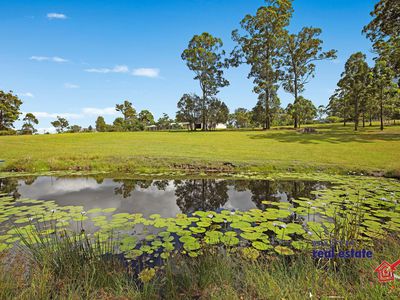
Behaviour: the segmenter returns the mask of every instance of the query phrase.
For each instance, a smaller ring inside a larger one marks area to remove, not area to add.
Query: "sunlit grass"
[[[27,136],[10,136],[0,137],[0,158],[6,161],[3,165],[6,169],[32,171],[59,170],[141,171],[170,169],[190,165],[196,165],[204,168],[213,167],[224,169],[223,163],[229,162],[235,165],[236,169],[265,170],[311,170],[322,169],[336,171],[356,170],[395,172],[400,172],[400,126],[388,126],[382,133],[376,125],[362,128],[355,134],[350,123],[346,128],[339,124],[333,125],[320,125],[315,134],[303,134],[290,129],[283,129],[267,131],[170,132],[93,133]]]

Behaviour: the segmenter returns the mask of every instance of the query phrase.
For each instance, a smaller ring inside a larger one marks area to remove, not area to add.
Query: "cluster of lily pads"
[[[98,240],[106,242],[112,234],[118,241],[119,249],[127,259],[136,259],[146,257],[167,259],[175,250],[193,257],[200,255],[205,247],[214,246],[230,251],[240,250],[243,255],[250,258],[256,258],[262,252],[273,252],[283,255],[292,255],[297,251],[311,248],[313,241],[329,240],[335,237],[335,220],[359,213],[357,238],[367,241],[384,236],[389,231],[400,231],[400,183],[394,180],[352,176],[326,176],[320,180],[333,182],[332,187],[312,192],[315,197],[290,199],[286,202],[275,202],[265,198],[262,209],[252,209],[245,211],[220,210],[216,211],[197,211],[192,214],[179,214],[174,218],[164,218],[158,214],[154,214],[145,219],[142,214],[130,213],[115,213],[116,208],[94,209],[87,211],[81,206],[59,206],[53,201],[44,201],[29,199],[17,199],[0,193],[0,251],[11,248],[22,238],[28,238],[39,230],[41,234],[49,236],[63,230],[84,231],[89,232]]]

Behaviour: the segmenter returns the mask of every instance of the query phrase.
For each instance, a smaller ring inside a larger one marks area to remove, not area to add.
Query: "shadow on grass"
[[[382,132],[373,127],[371,131],[371,128],[364,128],[358,132],[350,131],[348,127],[342,128],[338,127],[332,128],[320,127],[325,131],[318,131],[315,133],[303,133],[292,131],[273,132],[273,131],[263,134],[247,135],[251,139],[272,139],[281,142],[290,143],[311,144],[328,143],[335,144],[352,142],[365,143],[373,143],[377,141],[400,141],[400,134]]]

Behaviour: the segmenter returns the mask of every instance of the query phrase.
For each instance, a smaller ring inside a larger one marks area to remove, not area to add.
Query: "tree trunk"
[[[372,126],[372,113],[370,113],[369,120],[369,126]]]
[[[206,119],[206,111],[205,106],[206,96],[204,90],[203,88],[202,93],[202,129],[200,130],[205,131],[207,130]]]
[[[365,128],[365,112],[363,112],[362,118],[363,128]]]
[[[296,104],[298,100],[297,87],[297,80],[295,80],[295,91],[294,89],[295,99],[294,104]],[[294,120],[294,128],[298,128],[298,117],[296,112],[295,111]]]
[[[269,91],[267,88],[265,91],[265,124],[264,128],[265,130],[269,130],[270,128],[270,114],[269,109],[270,111],[269,102]]]
[[[358,101],[357,96],[355,99],[355,109],[354,124],[355,122],[354,126],[354,130],[357,131],[358,129],[359,116],[358,105],[359,104]]]
[[[383,130],[384,129],[383,122],[383,87],[381,87],[380,103],[380,130]]]
[[[298,100],[298,82],[297,71],[295,65],[293,66],[294,72],[294,98],[295,96],[294,104],[296,104]],[[298,126],[298,116],[295,110],[294,117],[294,128],[297,128]]]

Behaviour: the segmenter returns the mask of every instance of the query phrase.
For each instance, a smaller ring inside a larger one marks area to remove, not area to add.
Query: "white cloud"
[[[41,118],[47,118],[56,119],[58,115],[59,116],[64,118],[75,119],[79,119],[85,117],[81,114],[69,113],[57,113],[39,112],[32,112],[36,117]]]
[[[132,71],[132,75],[137,76],[147,77],[151,78],[155,78],[159,77],[160,70],[156,68],[137,68],[139,69],[135,69]]]
[[[112,72],[119,73],[128,73],[129,71],[128,67],[124,65],[119,65],[115,66],[112,70]]]
[[[40,61],[49,61],[53,62],[60,63],[68,62],[68,60],[57,56],[50,57],[44,56],[32,56],[31,55],[30,60]]]
[[[115,67],[111,68],[93,68],[85,69],[86,72],[95,73],[104,73],[102,74],[111,73],[128,73],[130,72],[129,68],[125,65],[116,65]],[[152,78],[158,78],[160,74],[160,70],[157,68],[136,68],[138,69],[133,69],[131,72],[132,75],[136,76]]]
[[[59,116],[68,119],[81,119],[86,117],[103,115],[117,115],[118,113],[115,109],[115,107],[97,108],[91,107],[87,107],[82,109],[80,113],[60,113],[38,112],[32,112],[37,118],[52,119],[56,119],[58,115]],[[24,115],[27,112],[23,112]]]
[[[27,93],[23,93],[19,94],[20,96],[25,97],[34,98],[34,95],[30,92],[25,92]]]
[[[59,13],[48,13],[47,16],[47,18],[51,20],[52,19],[67,19],[67,16],[65,14]]]
[[[125,65],[116,65],[115,67],[111,68],[95,68],[85,69],[86,72],[95,73],[127,73],[129,72],[129,68]]]
[[[65,88],[70,89],[75,89],[79,88],[79,85],[74,84],[70,83],[65,83],[64,86]]]
[[[86,107],[88,108],[83,108],[83,110],[82,111],[84,115],[90,115],[94,116],[103,115],[115,115],[118,113],[115,109],[115,107],[100,108],[96,108]]]

